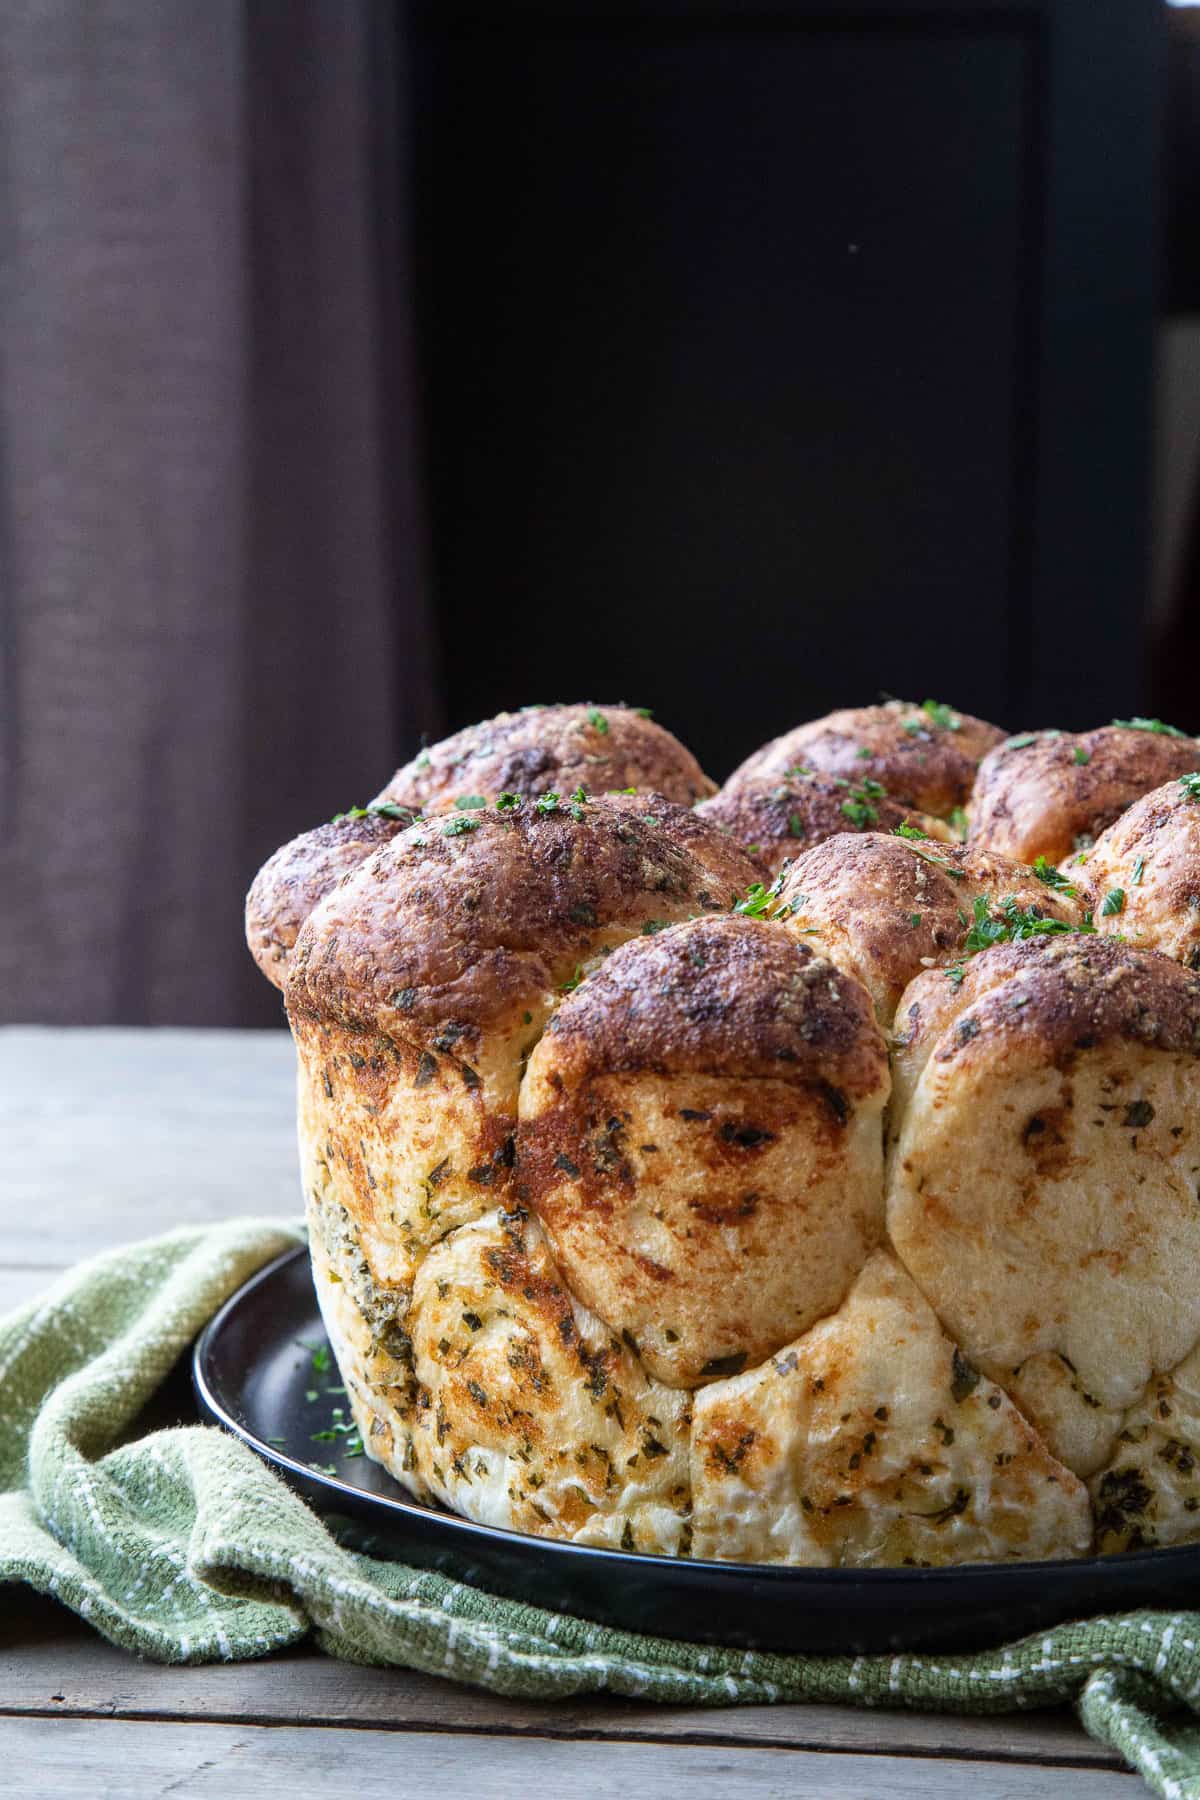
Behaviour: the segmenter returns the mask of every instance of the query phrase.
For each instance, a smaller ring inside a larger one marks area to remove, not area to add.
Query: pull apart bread
[[[1189,970],[1200,906],[1200,801],[1178,764],[1196,746],[1161,729],[1109,728],[1138,766],[1104,778],[1130,809],[1099,826],[1083,866],[1021,860],[978,828],[999,730],[942,705],[889,703],[802,726],[749,759],[719,794],[671,735],[629,708],[556,707],[503,716],[422,753],[370,804],[285,846],[255,879],[246,913],[252,953],[283,991],[298,1054],[301,1158],[316,1292],[364,1448],[413,1494],[494,1526],[630,1550],[750,1561],[859,1566],[1075,1556],[1200,1536],[1200,1159],[1200,975]],[[1060,844],[1065,803],[1052,783],[1027,842]]]

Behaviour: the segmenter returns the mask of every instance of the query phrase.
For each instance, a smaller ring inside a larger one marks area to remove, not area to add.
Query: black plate
[[[966,1565],[945,1569],[832,1570],[671,1559],[580,1546],[479,1525],[412,1499],[373,1461],[340,1453],[341,1442],[313,1441],[313,1433],[329,1427],[332,1406],[346,1403],[324,1391],[340,1381],[335,1368],[314,1374],[312,1346],[327,1344],[304,1250],[296,1250],[266,1267],[227,1302],[197,1341],[193,1364],[194,1388],[202,1414],[239,1436],[290,1481],[348,1548],[432,1569],[498,1593],[628,1630],[752,1649],[830,1654],[983,1648],[1071,1618],[1144,1607],[1178,1608],[1200,1584],[1200,1545],[1076,1561]],[[311,1463],[335,1463],[337,1475],[320,1474]]]

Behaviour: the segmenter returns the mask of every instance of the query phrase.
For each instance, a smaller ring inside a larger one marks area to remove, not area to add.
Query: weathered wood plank
[[[31,1299],[50,1286],[62,1272],[58,1268],[40,1267],[11,1267],[0,1269],[0,1316]]]
[[[297,1215],[301,1210],[295,1141],[293,1051],[286,1031],[0,1028],[0,1135],[5,1147],[4,1207],[0,1213],[0,1265],[68,1265],[85,1255],[180,1224],[250,1213]]]
[[[0,1768],[19,1771],[19,1793],[39,1800],[156,1800],[167,1792],[203,1798],[277,1789],[313,1796],[353,1793],[363,1800],[393,1800],[397,1792],[469,1795],[475,1800],[511,1800],[530,1791],[589,1795],[599,1800],[662,1800],[662,1795],[686,1792],[691,1800],[729,1800],[729,1796],[835,1800],[955,1800],[965,1790],[975,1800],[1123,1800],[1137,1791],[1128,1775],[1103,1771],[756,1748],[722,1748],[427,1734],[333,1729],[64,1720],[51,1732],[40,1719],[0,1718]]]
[[[98,1639],[73,1617],[45,1599],[10,1596],[11,1605],[0,1625],[0,1713],[60,1717],[173,1718],[241,1724],[303,1724],[575,1738],[735,1744],[1042,1762],[1063,1765],[1121,1768],[1119,1756],[1090,1740],[1068,1711],[968,1718],[828,1705],[727,1708],[659,1707],[606,1696],[547,1704],[503,1698],[409,1671],[361,1668],[336,1662],[306,1648],[254,1663],[179,1668],[142,1663]]]

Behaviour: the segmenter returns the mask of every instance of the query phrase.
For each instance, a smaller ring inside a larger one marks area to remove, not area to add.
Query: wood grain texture
[[[86,1255],[178,1225],[253,1213],[297,1216],[302,1210],[295,1143],[294,1064],[290,1036],[282,1031],[9,1028],[0,1030],[0,1139],[5,1145],[4,1207],[0,1210],[0,1267],[35,1264],[67,1266]]]
[[[353,1793],[361,1800],[394,1800],[396,1793],[470,1795],[473,1800],[510,1800],[529,1791],[586,1795],[592,1800],[656,1800],[683,1792],[697,1800],[761,1799],[818,1800],[928,1800],[931,1794],[967,1791],[974,1800],[1123,1800],[1135,1791],[1129,1776],[1109,1772],[976,1762],[933,1765],[920,1758],[747,1748],[453,1736],[414,1732],[397,1741],[395,1734],[373,1730],[63,1720],[50,1732],[41,1719],[0,1718],[0,1769],[19,1770],[19,1792],[29,1800],[154,1800],[169,1793],[205,1798],[280,1789],[312,1796]]]
[[[1121,1768],[1119,1756],[1086,1737],[1066,1710],[985,1718],[968,1718],[828,1705],[727,1708],[663,1707],[606,1697],[542,1703],[503,1698],[407,1670],[360,1668],[304,1648],[255,1663],[171,1668],[138,1661],[95,1637],[79,1621],[46,1599],[19,1599],[0,1623],[0,1713],[47,1717],[178,1718],[234,1724],[266,1723],[377,1727],[390,1730],[771,1746]]]
[[[60,1269],[45,1266],[33,1267],[18,1267],[0,1268],[0,1316],[31,1299],[50,1286],[60,1276]]]

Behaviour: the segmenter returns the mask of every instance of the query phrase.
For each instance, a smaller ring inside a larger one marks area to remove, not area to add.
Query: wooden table
[[[352,1667],[301,1649],[257,1663],[191,1668],[155,1667],[112,1648],[57,1606],[9,1588],[0,1617],[0,1794],[62,1796],[241,1795],[263,1780],[304,1794],[517,1796],[533,1790],[582,1797],[798,1796],[994,1800],[1097,1800],[1147,1791],[1065,1711],[978,1720],[814,1705],[712,1709],[658,1707],[614,1699],[534,1703],[503,1700],[419,1674]],[[297,1214],[299,1194],[293,1133],[291,1045],[285,1033],[12,1029],[0,1031],[0,1123],[4,1145],[0,1246],[0,1311],[24,1299],[81,1256],[179,1223],[214,1220],[239,1213]]]

